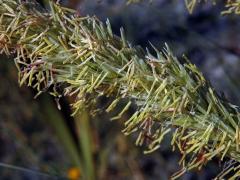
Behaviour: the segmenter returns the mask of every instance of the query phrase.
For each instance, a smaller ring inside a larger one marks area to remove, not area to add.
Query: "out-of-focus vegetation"
[[[17,72],[12,61],[8,58],[4,56],[1,56],[1,64],[0,71],[1,75],[0,92],[0,119],[1,117],[0,126],[0,130],[1,152],[0,156],[1,162],[0,175],[0,179],[43,179],[48,177],[45,173],[50,175],[50,177],[59,176],[63,176],[69,167],[73,164],[70,159],[63,154],[67,154],[59,140],[54,132],[54,127],[49,124],[48,122],[52,121],[51,118],[58,119],[59,123],[64,120],[61,114],[56,108],[50,97],[46,96],[46,95],[39,98],[38,103],[34,99],[34,92],[25,87],[19,88],[17,81]],[[34,171],[32,172],[28,172],[17,168],[25,168]],[[8,165],[16,166],[17,169],[8,168]],[[52,114],[50,117],[47,111]]]
[[[239,53],[238,40],[239,36],[237,30],[239,28],[238,17],[233,16],[227,17],[223,17],[219,16],[218,11],[219,6],[202,5],[204,7],[195,10],[195,14],[189,16],[185,9],[184,4],[174,1],[159,1],[154,4],[143,4],[126,6],[118,1],[105,1],[97,4],[88,0],[80,6],[80,14],[90,13],[95,14],[104,20],[106,17],[110,17],[114,32],[118,33],[119,26],[125,26],[128,39],[137,44],[148,45],[143,43],[149,40],[156,46],[161,46],[165,41],[169,42],[171,47],[180,55],[184,52],[194,61],[213,82],[215,87],[224,91],[227,95],[235,104],[239,103],[238,95],[239,84],[237,80],[238,74],[237,66]],[[86,150],[82,149],[82,155],[86,156],[84,161],[89,165],[84,165],[90,173],[94,167],[95,175],[103,179],[110,178],[130,178],[135,177],[136,179],[163,178],[169,177],[176,169],[177,156],[170,153],[170,149],[165,147],[157,153],[145,157],[132,144],[127,141],[125,137],[117,134],[120,125],[106,121],[109,117],[105,113],[94,118],[88,125],[82,126],[70,125],[71,127],[84,127],[89,130],[85,133],[80,134],[85,130],[79,130],[80,138],[87,134],[86,141],[82,146],[90,148]],[[67,168],[73,167],[72,160],[66,151],[60,154],[67,157],[63,160],[59,156],[55,156],[57,173],[64,176],[67,174]],[[45,161],[29,163],[23,160],[18,161],[8,161],[11,163],[22,166],[19,162],[26,162],[25,166],[33,169],[39,165],[37,169],[55,174],[54,166],[47,162],[48,168],[45,169],[41,167]],[[217,171],[217,164],[211,163],[208,168],[200,172],[199,178],[205,179],[217,174],[216,172],[210,172],[210,166]],[[182,178],[186,179],[197,176],[193,173],[188,173]],[[51,150],[55,148],[62,149],[60,143],[58,143],[52,147],[48,146]],[[35,112],[29,109],[32,105],[23,105],[27,111]],[[104,106],[105,99],[100,99],[99,106]],[[42,118],[37,118],[40,120],[47,117],[43,110]],[[19,128],[16,121],[11,121],[16,128]],[[21,137],[19,143],[24,147],[29,147],[21,142]],[[40,133],[48,137],[54,138],[46,133]],[[36,133],[34,142],[39,140]],[[81,144],[85,140],[81,140],[75,144]],[[38,147],[45,149],[40,142]],[[46,101],[39,108],[46,106]],[[37,152],[36,157],[42,159]],[[77,130],[72,130],[76,136]],[[20,152],[28,152],[26,149]],[[64,167],[58,165],[63,163]],[[22,101],[26,100],[22,96]],[[61,111],[65,111],[63,106]],[[10,153],[9,157],[14,157]],[[13,116],[11,119],[16,120]],[[30,94],[34,94],[26,90]],[[71,102],[71,98],[67,101]],[[13,176],[8,174],[7,176]]]

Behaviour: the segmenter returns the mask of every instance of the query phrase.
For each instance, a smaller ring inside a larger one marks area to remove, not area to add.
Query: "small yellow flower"
[[[68,170],[67,175],[69,179],[70,180],[79,180],[81,175],[80,169],[76,167],[72,167]]]

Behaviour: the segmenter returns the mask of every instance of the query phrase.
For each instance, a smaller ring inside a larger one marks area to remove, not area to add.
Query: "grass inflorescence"
[[[39,94],[46,91],[58,98],[64,95],[75,97],[73,105],[73,115],[80,111],[82,107],[96,108],[96,98],[100,96],[115,97],[106,109],[107,113],[113,111],[122,98],[129,100],[112,120],[119,120],[132,104],[136,104],[139,108],[124,123],[123,133],[127,135],[134,133],[138,135],[135,145],[146,146],[145,153],[150,153],[158,149],[165,135],[174,131],[171,143],[173,150],[178,149],[182,155],[180,162],[182,169],[172,178],[177,178],[189,169],[200,168],[208,161],[217,156],[222,161],[225,156],[240,162],[239,146],[240,138],[239,124],[240,120],[239,108],[231,104],[219,96],[205,79],[197,67],[184,57],[181,64],[167,46],[161,52],[153,46],[154,54],[138,46],[134,47],[126,40],[123,29],[121,29],[121,38],[113,34],[109,21],[102,23],[95,17],[81,17],[73,10],[62,7],[50,1],[51,12],[43,11],[36,5],[27,1],[0,0],[0,52],[9,55],[16,55],[15,61],[19,72],[19,85],[25,84],[38,90]],[[240,173],[240,167],[235,167],[236,175]]]
[[[225,5],[224,3],[225,8],[222,12],[223,15],[228,14],[235,14],[239,15],[240,13],[240,1],[238,0],[226,0]],[[185,3],[187,8],[190,13],[193,13],[194,10],[197,5],[197,4],[202,2],[204,3],[209,2],[213,4],[214,5],[215,5],[220,2],[221,4],[221,1],[217,0],[185,0]]]

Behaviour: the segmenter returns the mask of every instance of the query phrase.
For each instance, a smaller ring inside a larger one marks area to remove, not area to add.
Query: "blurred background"
[[[142,148],[134,146],[134,137],[125,137],[121,132],[122,127],[120,122],[110,122],[110,115],[99,111],[95,117],[89,117],[87,111],[79,117],[71,117],[71,99],[65,98],[56,101],[46,93],[34,99],[36,92],[27,86],[19,87],[18,82],[18,76],[12,57],[0,56],[1,61],[0,72],[0,179],[7,180],[64,179],[68,178],[78,180],[81,173],[88,179],[143,180],[168,179],[175,172],[180,169],[178,163],[180,156],[178,152],[172,152],[169,142],[171,137],[167,137],[160,149],[149,155],[144,155]],[[134,45],[140,45],[144,47],[150,47],[149,41],[160,50],[167,43],[180,60],[184,53],[191,61],[197,65],[216,90],[227,98],[232,104],[240,105],[240,73],[238,69],[240,65],[240,17],[236,15],[222,16],[220,12],[224,10],[224,1],[219,0],[216,6],[211,3],[200,3],[190,15],[183,0],[160,0],[144,1],[127,5],[125,0],[66,0],[60,2],[64,5],[78,10],[80,15],[94,15],[103,21],[110,20],[115,34],[120,34],[119,27],[124,27],[127,39]],[[226,164],[215,159],[207,164],[203,169],[189,172],[180,178],[185,180],[204,180],[211,179],[219,173]],[[99,107],[106,106],[108,99],[101,97],[98,101]],[[39,0],[42,6],[46,7],[46,1]],[[61,111],[57,110],[60,105]]]

